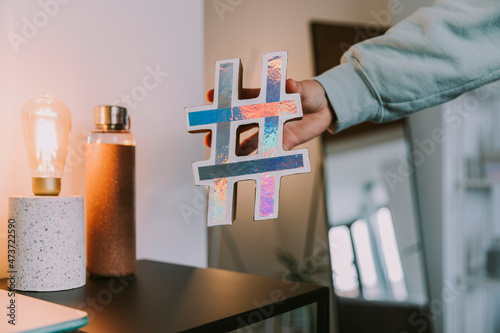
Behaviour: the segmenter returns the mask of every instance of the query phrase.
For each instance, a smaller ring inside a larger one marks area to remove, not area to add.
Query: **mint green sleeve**
[[[354,45],[342,57],[341,64],[314,78],[323,86],[338,119],[337,131],[368,120],[378,122],[384,122],[400,118],[419,110],[446,102],[467,91],[496,80],[500,79],[500,0],[438,0],[434,5],[422,8],[406,19],[388,30],[385,35]]]

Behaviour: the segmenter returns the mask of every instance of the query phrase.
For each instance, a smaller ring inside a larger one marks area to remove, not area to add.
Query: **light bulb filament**
[[[38,119],[35,126],[36,146],[36,156],[41,162],[38,167],[39,172],[41,177],[53,177],[55,170],[54,162],[56,161],[57,157],[56,153],[58,148],[57,136],[53,122],[43,119]]]

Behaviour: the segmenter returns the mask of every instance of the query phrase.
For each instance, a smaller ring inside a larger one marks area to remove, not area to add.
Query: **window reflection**
[[[378,210],[376,214],[378,227],[380,234],[381,246],[384,259],[393,296],[397,300],[405,300],[407,297],[407,292],[404,280],[404,275],[401,263],[401,259],[399,253],[391,214],[389,209],[384,207]]]
[[[353,297],[358,295],[359,288],[358,277],[355,265],[350,232],[348,228],[344,226],[330,228],[329,235],[331,253],[335,253],[339,255],[331,255],[333,274],[333,278],[336,291],[340,294]]]
[[[366,299],[392,299],[400,301],[406,300],[408,296],[404,276],[391,214],[387,207],[382,207],[372,214],[373,223],[378,227],[374,229],[378,234],[374,234],[365,220],[359,219],[350,224],[331,228],[329,234],[334,284],[337,294],[348,297],[357,297],[361,295]],[[379,257],[380,267],[377,267],[377,256]]]
[[[357,262],[359,267],[363,289],[363,296],[368,299],[373,299],[377,297],[379,293],[377,286],[378,282],[374,261],[372,249],[373,245],[370,240],[369,230],[366,221],[362,220],[358,220],[352,224],[352,236],[357,258]]]

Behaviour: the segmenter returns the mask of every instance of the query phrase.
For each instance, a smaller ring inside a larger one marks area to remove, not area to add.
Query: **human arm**
[[[465,92],[490,82],[500,79],[500,2],[496,0],[442,0],[429,7],[422,8],[389,30],[385,35],[354,45],[342,57],[342,64],[315,78],[324,88],[338,119],[337,131],[368,120],[382,122],[401,118],[419,110],[446,102]]]

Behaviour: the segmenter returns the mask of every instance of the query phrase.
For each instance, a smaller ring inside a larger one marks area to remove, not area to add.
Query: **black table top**
[[[239,328],[260,318],[271,317],[317,301],[328,301],[329,291],[327,287],[306,284],[216,269],[205,269],[145,260],[137,261],[136,277],[123,278],[87,278],[86,286],[73,290],[54,292],[22,292],[22,294],[67,306],[81,309],[89,313],[89,324],[81,329],[81,332],[179,332],[183,331],[202,332],[222,332]],[[0,288],[6,289],[6,279],[1,279]]]

